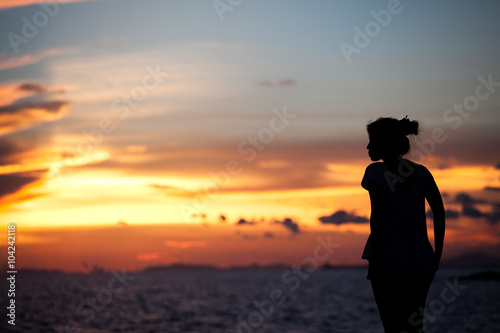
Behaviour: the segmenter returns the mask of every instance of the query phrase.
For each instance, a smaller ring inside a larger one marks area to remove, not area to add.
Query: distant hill
[[[441,263],[442,267],[500,267],[500,258],[491,256],[480,252],[472,252],[470,253],[465,253],[456,257],[448,259],[443,259]]]
[[[143,270],[146,271],[154,271],[177,270],[187,271],[200,270],[266,270],[273,269],[282,270],[287,269],[291,267],[283,264],[278,264],[262,265],[254,264],[246,266],[234,266],[227,268],[220,268],[215,266],[207,265],[196,265],[175,263],[170,265],[162,266],[151,266]]]
[[[218,270],[218,268],[214,266],[208,265],[192,265],[175,263],[175,264],[168,265],[162,266],[152,266],[148,267],[143,271],[154,271],[173,270],[185,270],[189,271],[196,270]]]

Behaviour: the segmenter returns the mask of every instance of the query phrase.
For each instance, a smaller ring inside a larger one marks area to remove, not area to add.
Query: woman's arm
[[[445,229],[445,211],[441,195],[437,186],[435,182],[433,182],[427,187],[426,191],[425,196],[430,206],[434,216],[433,221],[434,227],[435,253],[434,270],[438,269],[442,254],[443,250],[444,243]]]
[[[379,184],[374,181],[368,180],[368,189],[370,198],[371,206],[370,224],[371,236],[372,263],[381,268],[385,267],[384,258],[384,220],[386,213],[386,199],[384,190]]]

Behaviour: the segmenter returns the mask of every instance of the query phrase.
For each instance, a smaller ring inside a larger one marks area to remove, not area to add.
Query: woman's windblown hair
[[[381,117],[367,125],[367,131],[371,140],[378,142],[382,146],[387,153],[396,155],[405,155],[410,149],[410,143],[407,137],[409,135],[417,135],[419,131],[419,125],[418,121],[410,121],[407,116],[400,120],[389,117]]]
[[[410,121],[407,116],[406,117],[398,121],[398,124],[401,130],[405,136],[411,134],[416,135],[418,134],[418,130],[419,124],[417,121]]]

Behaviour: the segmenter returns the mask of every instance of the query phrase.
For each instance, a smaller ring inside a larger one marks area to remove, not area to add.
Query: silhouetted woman
[[[370,164],[366,169],[362,182],[362,187],[369,191],[371,206],[370,226],[371,232],[364,250],[362,258],[369,260],[368,275],[382,322],[386,333],[423,332],[423,312],[429,287],[439,265],[443,248],[445,225],[444,209],[441,196],[433,177],[426,167],[403,158],[410,148],[408,135],[418,135],[418,121],[410,121],[407,117],[401,120],[390,118],[380,118],[366,126],[369,137],[368,153],[372,161],[384,161]],[[426,224],[425,200],[426,198],[432,210],[434,218],[435,252],[429,242]]]

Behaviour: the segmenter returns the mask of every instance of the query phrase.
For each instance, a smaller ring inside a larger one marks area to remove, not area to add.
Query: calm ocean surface
[[[7,292],[5,283],[1,283],[2,321],[0,328],[2,332],[192,332],[290,332],[383,332],[364,268],[320,270],[308,273],[302,271],[301,276],[289,270],[240,270],[150,271],[124,275],[120,273],[107,274],[18,273],[16,284],[16,326],[8,325],[5,310]],[[481,270],[477,269],[443,269],[438,272],[430,291],[426,319],[428,326],[426,332],[500,332],[500,281],[454,279]]]

